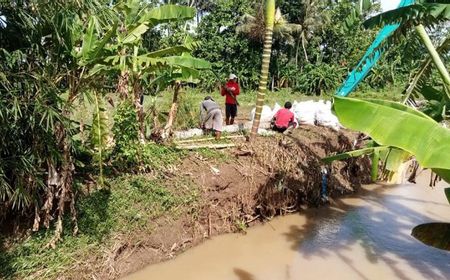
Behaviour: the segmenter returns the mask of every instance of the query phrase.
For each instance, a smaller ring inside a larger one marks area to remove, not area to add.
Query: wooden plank
[[[233,144],[205,144],[203,145],[191,145],[181,146],[177,146],[178,149],[187,150],[192,150],[204,148],[215,149],[221,149],[234,147],[237,145]]]
[[[184,140],[176,141],[173,143],[178,144],[192,143],[199,142],[212,141],[216,139],[214,137],[210,137],[208,138],[194,139]],[[220,138],[223,139],[233,139],[244,138],[245,140],[245,136],[243,135],[232,135],[230,136],[225,136]]]

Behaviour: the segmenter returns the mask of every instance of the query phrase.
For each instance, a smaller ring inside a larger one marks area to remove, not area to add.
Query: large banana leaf
[[[420,22],[426,25],[429,25],[448,20],[450,19],[450,3],[447,1],[417,1],[422,3],[415,4],[384,12],[370,18],[363,23],[366,28],[371,28],[378,27],[390,24],[395,24],[399,23],[403,25],[415,25]]]
[[[121,43],[126,44],[132,44],[140,40],[141,40],[142,36],[149,28],[150,27],[146,24],[142,23],[131,30],[129,30],[129,31],[123,39]]]
[[[343,125],[349,128],[363,132],[371,136],[375,141],[381,145],[396,147],[404,150],[415,156],[418,161],[423,167],[432,169],[446,181],[450,183],[450,131],[428,117],[424,117],[418,114],[411,113],[409,108],[401,104],[387,101],[379,102],[367,101],[349,98],[335,97],[335,102],[334,106],[336,114]],[[390,104],[389,106],[381,105],[386,103]]]
[[[203,59],[195,58],[187,55],[185,56],[176,56],[166,57],[164,58],[170,65],[174,65],[195,69],[202,70],[206,70],[211,69],[211,63]]]
[[[404,105],[400,103],[388,101],[387,100],[371,99],[363,99],[365,100],[372,103],[377,104],[381,106],[389,107],[397,110],[404,111],[410,114],[433,121],[433,119],[427,115],[422,112],[421,112],[410,107]]]
[[[185,46],[181,45],[179,45],[177,46],[171,47],[159,50],[145,54],[145,56],[150,57],[161,57],[171,55],[180,55],[185,52],[189,52],[191,50]]]
[[[194,18],[195,14],[195,9],[191,7],[186,6],[174,5],[164,5],[159,7],[158,7],[151,10],[143,16],[139,21],[141,23],[145,23],[152,27],[159,24],[175,20],[186,20]]]
[[[104,59],[103,55],[105,52],[105,45],[109,42],[116,31],[117,27],[117,22],[115,22],[112,27],[108,30],[101,40],[97,38],[93,31],[93,27],[94,23],[89,23],[89,25],[85,35],[83,37],[83,41],[81,51],[77,55],[80,59],[80,65],[83,66],[89,65],[93,65],[99,62]]]

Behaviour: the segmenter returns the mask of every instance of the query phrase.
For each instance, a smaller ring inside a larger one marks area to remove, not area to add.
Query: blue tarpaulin
[[[378,34],[376,38],[358,64],[349,75],[341,87],[337,90],[336,95],[341,96],[348,96],[357,86],[368,74],[372,68],[376,65],[381,56],[383,51],[380,47],[384,40],[394,33],[397,28],[401,25],[398,24],[392,24],[383,27]],[[408,6],[414,4],[415,0],[402,0],[397,8]]]

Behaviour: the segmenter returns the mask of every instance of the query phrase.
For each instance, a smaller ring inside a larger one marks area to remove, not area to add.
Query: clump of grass
[[[186,156],[186,152],[168,146],[160,145],[153,143],[144,144],[136,143],[132,143],[121,148],[120,152],[113,153],[110,158],[111,165],[117,170],[124,172],[145,171],[163,171],[166,167],[174,164],[178,162]]]
[[[164,215],[176,216],[178,211],[184,206],[188,207],[197,201],[198,197],[197,187],[192,187],[192,183],[188,181],[176,182],[169,187],[164,186],[163,180],[153,178],[143,175],[126,175],[109,181],[110,190],[97,190],[89,194],[80,196],[76,205],[78,214],[79,235],[73,236],[68,232],[64,233],[62,242],[54,249],[44,248],[53,236],[53,232],[44,230],[32,235],[22,242],[9,246],[0,253],[0,279],[49,279],[54,278],[75,266],[81,264],[86,264],[98,257],[112,245],[114,236],[123,234],[128,235],[136,234],[143,231],[149,233],[152,229],[152,220]],[[7,240],[1,240],[4,245]]]
[[[219,150],[212,149],[208,148],[204,148],[196,150],[196,153],[202,157],[209,160],[214,160],[220,162],[228,162],[232,159],[230,155]]]

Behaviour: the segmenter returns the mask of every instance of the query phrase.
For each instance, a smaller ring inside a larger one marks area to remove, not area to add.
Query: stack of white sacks
[[[337,131],[343,127],[339,122],[338,118],[332,113],[331,109],[332,105],[330,101],[319,100],[318,102],[313,101],[309,101],[301,102],[294,101],[291,111],[295,114],[296,120],[299,124],[304,125],[318,125],[331,128]],[[261,118],[261,122],[270,122],[273,117],[276,113],[281,107],[277,102],[272,110],[267,104],[263,108]],[[251,113],[250,118],[252,120],[254,119],[255,109],[253,109]]]

